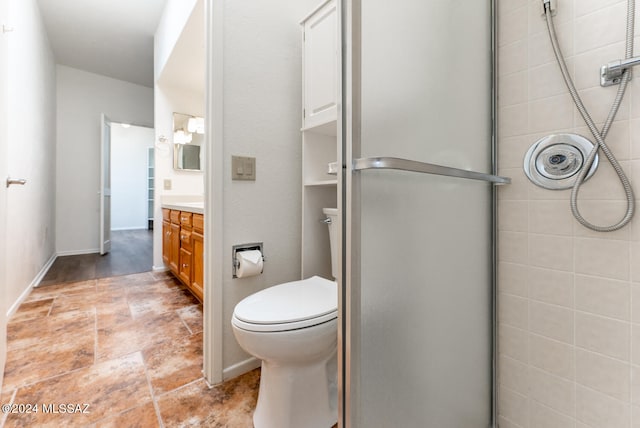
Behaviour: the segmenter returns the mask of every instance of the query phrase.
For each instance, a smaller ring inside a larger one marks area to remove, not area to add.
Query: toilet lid
[[[281,331],[307,327],[333,319],[337,317],[337,283],[315,276],[304,280],[285,283],[265,289],[247,297],[237,304],[234,311],[234,322],[238,327],[255,331]]]

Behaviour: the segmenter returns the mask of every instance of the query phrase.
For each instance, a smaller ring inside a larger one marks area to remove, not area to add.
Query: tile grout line
[[[193,331],[191,330],[189,326],[183,318],[180,313],[179,310],[175,310],[176,313],[185,327],[186,327],[190,334],[190,336],[194,335]]]
[[[176,392],[191,386],[201,381],[206,381],[204,377],[200,377],[198,378],[178,387],[174,389],[167,391],[165,391],[159,394],[158,397],[161,398],[166,395]],[[216,387],[218,385],[211,386],[210,387],[207,382],[208,389],[212,389]]]
[[[2,418],[0,418],[0,427],[4,427],[8,418],[9,413],[7,412],[8,413],[3,412]],[[8,404],[13,404],[14,401],[19,387],[15,387],[17,388],[12,392],[11,397],[8,403],[0,403],[1,404],[3,405]]]
[[[158,402],[157,401],[151,381],[151,379],[148,370],[147,363],[143,355],[142,351],[138,351],[140,354],[143,363],[145,375],[149,389],[151,397],[152,402],[156,413],[156,416],[161,428],[165,427],[161,414]]]
[[[94,304],[94,364],[95,366],[98,362],[98,332],[97,313],[97,308]]]

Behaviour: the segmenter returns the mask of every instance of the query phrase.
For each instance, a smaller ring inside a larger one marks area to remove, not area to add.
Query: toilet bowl
[[[231,321],[234,334],[240,346],[248,353],[262,360],[262,366],[258,400],[253,418],[254,428],[328,428],[337,423],[337,283],[314,275],[304,280],[290,282],[267,288],[247,297],[236,305]],[[337,219],[337,213],[324,213]],[[335,237],[331,241],[331,252],[336,241]],[[330,229],[335,223],[329,223]]]

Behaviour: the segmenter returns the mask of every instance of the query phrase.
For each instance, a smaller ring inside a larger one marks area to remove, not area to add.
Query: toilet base
[[[337,355],[335,351],[327,360],[310,365],[280,365],[267,361],[262,362],[261,378],[257,405],[253,418],[254,428],[330,428],[337,423]]]

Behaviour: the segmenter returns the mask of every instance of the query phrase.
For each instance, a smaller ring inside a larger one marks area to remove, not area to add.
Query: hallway
[[[40,286],[79,281],[145,272],[151,271],[153,254],[153,230],[124,230],[111,232],[111,240],[112,248],[110,252],[103,256],[98,253],[58,257],[41,282]]]

